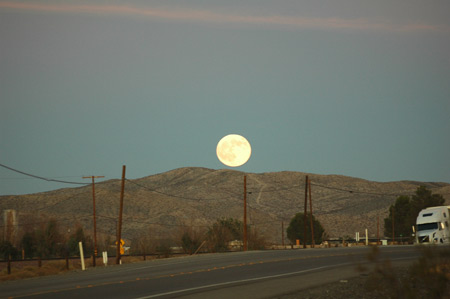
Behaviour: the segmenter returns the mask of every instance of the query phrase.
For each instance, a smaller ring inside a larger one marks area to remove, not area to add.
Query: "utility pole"
[[[123,165],[122,174],[122,180],[120,198],[119,219],[117,228],[116,245],[117,243],[116,252],[116,264],[120,264],[121,254],[120,250],[121,242],[121,233],[122,223],[123,203],[124,196],[125,178],[126,167],[127,166]]]
[[[303,248],[306,248],[306,235],[307,231],[306,227],[307,217],[307,209],[308,191],[308,176],[306,176],[305,185],[305,195],[304,212],[304,223],[303,221],[304,227],[304,232]]]
[[[379,223],[379,214],[377,217],[377,244],[378,246],[380,242],[379,231],[380,226]]]
[[[285,245],[284,240],[284,222],[283,220],[281,224],[282,230],[282,243],[283,249]]]
[[[393,241],[392,245],[394,245],[395,239],[395,210],[393,205],[392,207],[392,243]]]
[[[244,251],[247,251],[247,199],[246,180],[246,175],[244,175],[244,223],[243,232],[244,236],[243,237],[244,241],[243,248]]]
[[[315,238],[314,234],[313,217],[312,204],[311,191],[311,182],[309,179],[308,182],[309,194],[310,212],[310,217],[311,233],[311,237],[312,243],[311,247],[314,248],[315,246]]]
[[[94,236],[94,250],[93,263],[93,267],[97,266],[96,265],[97,249],[97,245],[96,226],[96,212],[95,193],[95,178],[104,178],[104,176],[83,176],[82,179],[91,178],[92,180],[92,185],[93,205],[93,216]]]

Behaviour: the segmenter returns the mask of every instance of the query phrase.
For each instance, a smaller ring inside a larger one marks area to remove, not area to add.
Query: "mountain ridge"
[[[343,237],[354,236],[355,231],[362,234],[367,227],[370,237],[376,236],[378,218],[380,236],[383,235],[383,220],[388,214],[388,209],[399,195],[412,195],[419,186],[424,185],[435,193],[442,194],[449,204],[450,184],[437,182],[398,181],[394,182],[378,182],[335,174],[323,175],[292,171],[249,173],[228,169],[217,170],[200,167],[184,167],[157,174],[135,179],[127,179],[125,183],[123,230],[122,235],[127,239],[135,239],[146,234],[162,236],[172,235],[187,227],[205,229],[218,219],[230,217],[243,220],[243,179],[245,174],[247,183],[248,224],[270,243],[281,243],[281,227],[287,228],[290,220],[296,213],[304,211],[305,179],[307,174],[311,182],[312,203],[314,216],[322,223],[329,237]],[[67,188],[33,194],[0,196],[0,210],[13,209],[18,212],[19,223],[24,226],[29,219],[42,217],[59,219],[64,227],[71,227],[75,223],[82,224],[88,232],[92,225],[92,187],[88,185],[83,187]],[[96,196],[97,230],[101,234],[114,236],[118,214],[121,181],[116,179],[96,183]]]

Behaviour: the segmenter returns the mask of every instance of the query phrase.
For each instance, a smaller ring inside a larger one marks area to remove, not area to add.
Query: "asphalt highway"
[[[272,298],[280,295],[358,275],[356,265],[367,263],[371,248],[361,247],[314,249],[251,251],[245,252],[210,254],[155,260],[130,264],[91,268],[84,271],[74,271],[67,274],[0,283],[0,298],[132,298],[137,299],[154,298]],[[394,262],[415,260],[420,254],[415,246],[381,246],[379,255]]]

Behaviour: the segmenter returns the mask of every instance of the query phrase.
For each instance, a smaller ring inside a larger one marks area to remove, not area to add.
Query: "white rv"
[[[424,243],[433,244],[450,243],[450,206],[439,206],[435,207],[431,207],[421,210],[417,218],[416,223],[416,243]]]

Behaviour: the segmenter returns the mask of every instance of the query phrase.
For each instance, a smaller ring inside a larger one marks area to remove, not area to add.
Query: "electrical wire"
[[[403,195],[405,194],[395,193],[384,193],[370,192],[354,190],[344,189],[335,187],[325,186],[320,184],[314,183],[311,182],[311,185],[314,186],[329,189],[343,192],[352,193],[364,194],[382,196],[398,196]],[[411,191],[409,192],[413,192],[415,191]]]
[[[354,193],[381,196],[398,196],[403,194],[395,193],[384,193],[370,192],[346,189],[319,184],[310,182],[312,186],[343,192],[354,194]],[[146,190],[170,197],[197,201],[206,200],[229,199],[230,196],[220,198],[199,198],[182,196],[163,192],[142,185],[127,179],[128,182]],[[18,170],[2,164],[0,164],[0,167],[2,167],[21,174],[50,182],[55,182],[82,185],[89,185],[90,183],[73,182],[46,178],[35,175]],[[303,187],[300,185],[293,185],[282,188],[256,191],[249,191],[249,193],[264,193],[273,192],[290,191],[293,189]],[[175,224],[165,224],[157,222],[151,222],[128,219],[129,222],[153,225],[170,226],[185,226],[187,225]],[[35,210],[37,211],[47,209],[57,205],[65,201],[73,198],[80,194],[76,194],[52,204]],[[79,216],[74,218],[59,220],[63,222],[92,216]],[[117,220],[113,217],[101,215],[97,215],[98,217],[105,218],[112,220]],[[239,195],[231,193],[233,194],[231,196],[237,196]],[[275,222],[279,220],[268,221],[271,222]],[[42,222],[38,222],[37,224]]]
[[[92,215],[78,215],[80,216],[76,216],[69,218],[54,218],[50,217],[50,219],[48,219],[36,222],[26,223],[28,222],[18,224],[13,226],[23,227],[24,226],[33,226],[41,224],[45,224],[49,222],[50,220],[54,220],[58,223],[61,222],[65,222],[87,218],[92,217]],[[10,225],[0,225],[0,228],[8,227]]]
[[[126,180],[126,181],[137,186],[147,190],[151,192],[157,193],[163,195],[170,197],[183,199],[190,200],[200,201],[203,200],[207,201],[209,200],[228,199],[230,198],[230,196],[224,197],[204,198],[187,197],[183,196],[165,193],[142,185],[127,179]]]
[[[0,164],[0,167],[22,174],[28,176],[38,179],[44,180],[50,182],[55,182],[69,184],[85,185],[89,185],[89,183],[74,182],[61,180],[51,179],[35,175],[18,170],[10,167],[3,164]]]
[[[45,210],[49,208],[51,208],[66,201],[74,198],[79,195],[83,193],[84,192],[80,192],[80,193],[75,194],[56,202],[40,208],[35,209],[34,211],[40,211]]]
[[[383,196],[399,196],[404,194],[394,193],[395,194],[384,193],[370,192],[354,190],[346,189],[335,187],[327,186],[311,182],[311,185],[314,186],[342,192],[353,193],[374,195]],[[85,186],[91,183],[86,183],[76,182],[47,178],[35,175],[12,168],[1,163],[0,166],[9,170],[34,178],[44,180],[50,182],[54,182],[70,184],[85,185]],[[152,189],[137,183],[127,179],[125,179],[129,182],[140,187],[148,190],[152,192],[158,193],[166,196],[190,200],[208,200],[210,199],[187,197],[181,196],[162,192],[155,189]],[[249,191],[252,192],[267,193],[271,192],[275,192],[286,191],[296,188],[300,188],[302,185],[294,185],[282,188],[257,191]],[[216,199],[224,199],[230,197],[224,197],[222,198],[213,198]],[[99,185],[102,182],[98,182]],[[413,191],[410,192],[413,193]],[[232,194],[237,195],[238,194]]]

